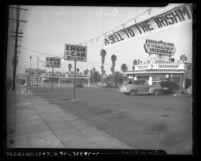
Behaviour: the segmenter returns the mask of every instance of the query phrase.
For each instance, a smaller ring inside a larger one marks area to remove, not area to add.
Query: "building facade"
[[[156,81],[157,82],[168,80],[173,81],[178,84],[181,88],[185,89],[186,80],[190,80],[190,81],[192,85],[192,66],[190,63],[178,62],[180,63],[162,62],[151,62],[153,63],[138,64],[133,67],[134,70],[128,71],[126,72],[127,78],[136,80],[140,79],[147,80],[149,84],[149,85],[153,85]]]

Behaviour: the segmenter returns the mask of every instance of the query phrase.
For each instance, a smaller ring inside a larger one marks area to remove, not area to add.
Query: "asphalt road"
[[[76,88],[76,99],[72,102],[73,94],[73,88],[69,87],[57,87],[54,88],[53,95],[51,95],[51,87],[46,87],[32,88],[31,91],[36,95],[43,97],[51,103],[59,106],[65,110],[90,123],[97,128],[98,128],[130,146],[134,149],[159,149],[164,150],[168,153],[173,154],[192,154],[192,96],[186,95],[181,95],[175,96],[171,95],[151,96],[145,95],[131,96],[127,96],[119,92],[118,89],[102,88]]]

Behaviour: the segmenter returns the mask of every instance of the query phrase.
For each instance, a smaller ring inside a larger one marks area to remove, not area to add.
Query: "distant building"
[[[182,87],[185,88],[185,81],[188,79],[192,84],[192,64],[190,63],[182,63],[184,62],[177,63],[165,62],[157,63],[158,62],[154,63],[140,64],[134,66],[134,70],[128,71],[126,73],[127,77],[135,80],[140,79],[147,80],[150,86],[156,82],[167,80],[170,80],[176,82],[182,89]]]

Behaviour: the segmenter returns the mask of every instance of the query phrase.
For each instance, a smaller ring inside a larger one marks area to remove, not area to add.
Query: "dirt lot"
[[[55,86],[53,96],[51,94],[51,87],[46,87],[32,88],[31,91],[36,95],[38,95],[46,99],[50,102],[58,105],[64,109],[80,118],[89,122],[98,128],[109,134],[130,146],[134,149],[161,149],[171,154],[192,154],[192,96],[186,95],[181,95],[175,96],[171,95],[151,96],[146,95],[132,96],[127,96],[119,92],[118,89],[86,87],[76,89],[76,100],[72,102],[73,94],[73,88],[69,87],[62,87]]]

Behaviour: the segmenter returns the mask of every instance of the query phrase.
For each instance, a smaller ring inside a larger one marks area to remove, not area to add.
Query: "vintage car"
[[[132,81],[127,84],[121,86],[120,88],[120,92],[121,92],[127,95],[145,94],[159,95],[161,94],[166,93],[167,90],[170,90],[166,87],[162,87],[160,82],[155,84],[156,85],[149,85],[147,81],[145,80],[134,80]]]

